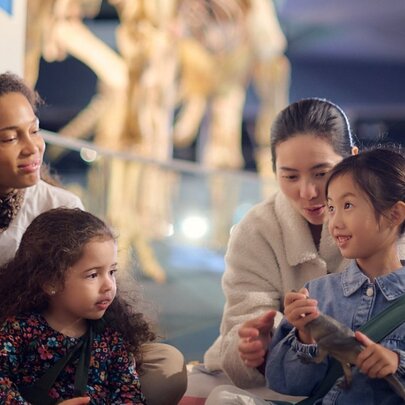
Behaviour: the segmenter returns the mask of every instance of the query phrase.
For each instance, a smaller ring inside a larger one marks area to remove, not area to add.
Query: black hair
[[[17,75],[10,72],[5,72],[7,73],[0,74],[0,97],[7,94],[12,93],[19,93],[26,97],[31,105],[34,112],[36,113],[39,105],[42,104],[42,100],[37,92],[30,88],[24,81],[24,80]]]
[[[102,220],[91,214],[77,208],[71,209],[62,207],[49,210],[40,214],[33,220],[24,233],[19,247],[14,258],[6,264],[0,268],[0,305],[1,309],[0,323],[9,317],[32,312],[42,313],[49,306],[49,296],[44,290],[44,284],[64,285],[67,271],[72,266],[82,257],[84,246],[91,241],[102,241],[115,240],[113,232]],[[142,357],[140,346],[144,343],[154,339],[155,335],[141,313],[135,311],[129,300],[124,299],[118,287],[116,296],[103,317],[108,325],[122,334],[128,346],[129,351],[134,354],[137,364],[141,365]]]
[[[335,179],[349,173],[356,185],[363,191],[370,201],[376,213],[377,218],[382,215],[396,203],[399,201],[405,202],[405,157],[403,151],[399,148],[378,145],[362,152],[357,155],[353,155],[344,159],[340,162],[331,170],[330,175],[326,184],[325,191],[327,196],[330,183]],[[405,221],[401,226],[399,232],[401,236],[405,232]]]
[[[345,114],[341,108],[335,104],[325,99],[313,98],[309,98],[292,103],[284,109],[276,116],[271,129],[271,149],[273,170],[276,171],[276,147],[281,143],[293,137],[304,134],[311,134],[326,140],[330,143],[336,153],[343,157],[350,156],[354,143],[349,122]]]

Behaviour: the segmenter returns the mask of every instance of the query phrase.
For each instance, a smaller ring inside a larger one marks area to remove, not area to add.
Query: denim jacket
[[[386,275],[377,277],[373,284],[353,261],[343,273],[331,274],[307,283],[310,297],[318,300],[318,308],[324,313],[331,316],[355,331],[366,322],[391,304],[391,302],[405,293],[405,267]],[[317,344],[303,344],[297,338],[296,330],[284,318],[271,341],[266,367],[266,378],[268,386],[275,391],[291,395],[309,396],[323,380],[327,371],[330,359],[328,356],[321,364],[316,364],[310,361],[317,355]],[[316,404],[330,405],[335,404],[373,404],[386,405],[403,404],[402,400],[393,391],[384,379],[371,379],[359,372],[358,368],[352,367],[353,378],[351,387],[347,389],[343,388],[341,377],[323,399],[318,400]],[[380,342],[383,346],[398,353],[400,360],[399,367],[396,374],[405,386],[405,322]]]

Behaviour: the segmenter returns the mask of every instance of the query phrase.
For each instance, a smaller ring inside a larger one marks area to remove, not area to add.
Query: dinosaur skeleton
[[[268,157],[269,129],[274,116],[288,102],[289,63],[283,54],[286,42],[278,23],[272,2],[268,0],[108,0],[117,10],[120,22],[117,31],[118,53],[93,34],[82,21],[83,17],[94,17],[100,10],[101,0],[29,0],[28,5],[27,25],[26,78],[33,87],[37,78],[40,55],[48,61],[62,60],[69,54],[83,62],[93,70],[99,79],[98,92],[82,112],[58,132],[62,135],[83,139],[94,133],[94,143],[112,149],[128,151],[163,162],[171,160],[173,144],[183,146],[191,143],[197,135],[205,116],[209,117],[205,144],[202,155],[202,163],[212,168],[241,168],[243,164],[241,141],[241,126],[247,86],[252,78],[261,102],[255,130],[257,168],[266,177],[271,173],[271,163]],[[112,161],[108,195],[107,216],[120,232],[121,250],[129,251],[132,244],[137,252],[142,270],[158,281],[164,281],[165,273],[154,256],[148,239],[166,234],[171,221],[170,204],[174,176],[163,172],[157,167],[146,167],[134,162]],[[229,196],[223,181],[213,181],[214,217],[220,218],[226,200]],[[60,151],[49,149],[54,160],[60,156]],[[222,235],[223,242],[227,240],[228,227]]]

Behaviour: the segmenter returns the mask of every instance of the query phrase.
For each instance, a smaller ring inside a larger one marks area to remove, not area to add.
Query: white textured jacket
[[[239,224],[232,230],[227,252],[225,257],[226,269],[222,280],[222,284],[226,300],[220,331],[220,335],[204,356],[205,367],[210,370],[222,369],[237,386],[246,388],[265,384],[264,376],[258,371],[245,366],[238,353],[238,330],[242,323],[261,315],[269,309],[283,310],[284,294],[292,289],[298,290],[308,281],[329,273],[342,271],[348,262],[341,255],[328,231],[327,226],[324,226],[318,251],[313,241],[308,223],[291,205],[283,193],[278,192],[268,200],[253,207]],[[281,313],[277,319],[281,320]]]
[[[21,209],[5,231],[0,234],[0,265],[2,265],[13,257],[17,249],[23,234],[28,226],[37,215],[50,209],[63,206],[69,208],[76,208],[84,209],[81,200],[75,195],[68,191],[58,187],[53,186],[41,180],[36,185],[26,188],[23,203]]]

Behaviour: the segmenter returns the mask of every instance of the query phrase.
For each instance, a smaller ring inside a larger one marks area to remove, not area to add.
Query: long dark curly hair
[[[61,208],[46,211],[35,218],[25,231],[18,249],[14,258],[0,268],[0,321],[4,322],[6,318],[21,314],[35,312],[42,313],[49,305],[49,296],[44,290],[44,286],[51,284],[63,286],[67,271],[72,266],[81,258],[85,244],[91,241],[115,240],[113,232],[102,220],[87,212],[77,209]],[[155,335],[141,312],[136,312],[132,305],[120,295],[120,290],[118,286],[116,297],[105,313],[103,318],[108,326],[120,332],[127,343],[128,349],[134,356],[139,367],[142,361],[140,346],[144,343],[155,339]]]

